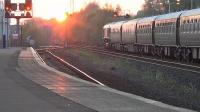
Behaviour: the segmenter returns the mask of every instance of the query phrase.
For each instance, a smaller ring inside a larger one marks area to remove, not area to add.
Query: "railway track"
[[[92,77],[86,73],[79,69],[73,65],[69,63],[60,57],[51,52],[51,50],[57,50],[57,48],[42,48],[44,49],[39,49],[35,50],[40,54],[42,53],[45,54],[43,53],[47,54],[53,58],[57,61],[59,62],[66,67],[81,77],[85,80],[86,80],[96,83],[100,85],[105,86],[103,83]],[[59,47],[58,49],[60,49]]]
[[[163,83],[160,84],[159,80],[159,85],[158,87],[157,83],[153,83],[154,81],[150,83],[147,81],[145,81],[149,79],[144,79],[144,80],[134,76],[130,78],[124,78],[124,75],[121,75],[121,77],[117,77],[117,75],[113,74],[110,72],[108,72],[109,74],[100,72],[93,70],[85,68],[83,70],[84,70],[88,73],[94,73],[96,74],[91,74],[91,76],[87,75],[85,77],[84,73],[80,72],[81,70],[78,70],[67,63],[64,59],[60,58],[61,57],[69,56],[63,53],[62,49],[58,50],[58,52],[54,50],[42,50],[40,49],[39,51],[44,53],[45,52],[48,56],[52,57],[50,61],[59,62],[63,64],[67,68],[84,77],[83,79],[86,80],[86,79],[96,83],[100,85],[105,85],[125,92],[142,96],[148,98],[153,99],[170,104],[176,105],[177,104],[182,106],[183,105],[187,107],[187,106],[184,101],[188,101],[186,100],[182,100],[183,98],[187,99],[187,97],[186,96],[182,96],[177,93],[182,92],[182,89],[180,90],[175,87],[171,88],[171,83],[165,83],[163,84],[167,86],[162,86]],[[135,56],[133,55],[120,53],[118,52],[113,52],[105,50],[101,48],[95,47],[84,47],[80,46],[82,47],[75,47],[71,49],[76,49],[80,50],[81,49],[90,51],[96,53],[109,56],[118,58],[131,60],[148,63],[157,65],[165,67],[173,68],[172,72],[173,71],[174,71],[179,74],[176,76],[172,77],[173,81],[174,81],[178,82],[175,84],[180,85],[188,85],[186,84],[196,78],[198,79],[198,75],[200,72],[200,67],[196,66],[179,63],[167,61],[165,61],[157,59],[153,59],[146,57]],[[185,72],[189,75],[184,76],[185,74],[182,74],[182,71],[187,71],[189,72]],[[190,83],[191,84],[195,84],[195,85],[191,87],[196,87],[196,86],[198,82]],[[195,74],[190,74],[187,73],[190,72],[195,72]],[[183,82],[186,78],[188,82],[187,82],[183,83]],[[55,64],[54,66],[61,67],[61,66]],[[92,79],[88,78],[92,76]],[[178,78],[182,78],[179,81]],[[149,75],[151,74],[147,74],[145,75]],[[192,78],[188,77],[192,76]],[[162,87],[160,87],[161,84]],[[170,96],[173,95],[173,97]],[[170,69],[165,69],[168,70]],[[182,76],[184,77],[179,77]],[[142,83],[139,82],[141,81]],[[177,88],[179,87],[178,85]]]
[[[75,48],[80,48],[80,49],[92,51],[92,52],[105,55],[111,56],[119,58],[127,59],[136,61],[143,62],[155,65],[157,65],[170,68],[186,71],[200,74],[200,66],[188,64],[180,63],[181,62],[176,62],[165,60],[158,59],[154,58],[147,57],[143,57],[135,55],[122,53],[111,51],[106,50],[101,48],[95,47],[77,47]]]

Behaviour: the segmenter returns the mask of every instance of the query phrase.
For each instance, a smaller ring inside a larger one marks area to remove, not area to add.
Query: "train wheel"
[[[192,62],[192,50],[190,48],[186,50],[186,61],[188,62]]]
[[[181,61],[183,57],[182,56],[182,50],[180,48],[176,48],[176,50],[174,50],[174,58],[179,61]]]

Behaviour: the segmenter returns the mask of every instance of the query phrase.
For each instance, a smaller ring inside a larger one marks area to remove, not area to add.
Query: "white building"
[[[10,27],[10,19],[5,18],[4,4],[4,0],[0,0],[0,48],[2,48],[3,44],[3,35],[5,35],[6,36],[7,46],[9,45],[9,39],[10,29],[9,31]]]

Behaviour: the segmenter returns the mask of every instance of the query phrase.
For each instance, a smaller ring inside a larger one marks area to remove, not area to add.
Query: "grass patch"
[[[134,82],[133,85],[128,85],[133,88],[139,85],[140,86],[136,89],[140,88],[145,90],[140,90],[146,92],[146,94],[154,95],[153,98],[162,99],[163,99],[164,96],[164,102],[170,99],[172,99],[167,102],[173,103],[172,104],[189,108],[196,109],[200,109],[200,94],[199,89],[200,85],[197,84],[193,81],[194,77],[190,78],[190,77],[191,76],[186,73],[182,73],[182,71],[170,70],[167,68],[162,67],[145,63],[123,59],[113,57],[99,54],[88,51],[77,49],[68,49],[64,52],[72,57],[73,57],[74,63],[83,63],[84,66],[88,66],[88,68],[95,70],[101,73],[106,73],[107,75],[111,74],[113,75],[110,76],[125,79],[122,81],[133,82]],[[127,82],[120,82],[121,84],[125,84]],[[157,98],[160,94],[161,97]],[[188,75],[187,77],[184,75]]]

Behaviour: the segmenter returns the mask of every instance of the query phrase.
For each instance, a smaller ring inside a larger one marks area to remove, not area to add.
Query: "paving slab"
[[[19,67],[17,62],[18,58],[18,54],[22,55],[24,55],[19,52],[22,51],[26,51],[26,49],[18,48],[10,48],[6,49],[0,49],[0,112],[97,112],[84,106],[67,99],[60,96],[60,95],[56,94],[53,92],[30,80],[25,77],[20,73],[17,70]],[[26,58],[29,59],[33,59],[32,53],[30,51]]]
[[[27,49],[22,51],[19,56],[18,61],[18,66],[17,71],[21,73],[23,76],[32,81],[43,87],[47,88],[50,91],[57,94],[66,99],[70,100],[88,108],[101,112],[192,112],[192,110],[176,107],[159,102],[143,98],[143,97],[138,96],[130,94],[115,90],[105,86],[102,86],[89,82],[76,78],[64,73],[58,71],[46,65],[41,59],[35,52],[32,48],[28,48]]]

